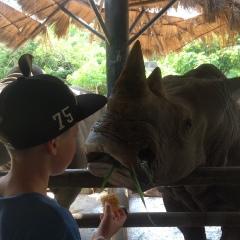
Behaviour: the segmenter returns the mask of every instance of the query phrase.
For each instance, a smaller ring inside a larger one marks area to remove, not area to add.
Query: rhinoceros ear
[[[135,96],[139,97],[147,94],[147,86],[146,79],[144,62],[140,43],[139,41],[136,41],[133,46],[130,52],[126,62],[125,66],[118,79],[113,90],[114,95],[115,94],[121,94],[121,95],[134,97]]]
[[[167,97],[167,95],[164,89],[162,81],[161,71],[159,67],[156,67],[149,76],[148,79],[147,77],[149,87],[154,94],[161,97]]]
[[[27,77],[31,76],[32,68],[32,62],[33,56],[30,54],[25,54],[21,56],[18,61],[19,68],[23,75],[23,76]]]
[[[234,77],[236,78],[226,79],[226,83],[229,91],[231,95],[233,100],[236,101],[240,98],[240,78],[238,77]]]

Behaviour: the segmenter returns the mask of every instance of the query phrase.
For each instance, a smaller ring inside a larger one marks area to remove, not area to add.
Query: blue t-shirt
[[[79,240],[81,239],[78,226],[75,220],[68,209],[60,207],[56,201],[40,194],[35,192],[14,196],[12,197],[0,198],[0,240]]]

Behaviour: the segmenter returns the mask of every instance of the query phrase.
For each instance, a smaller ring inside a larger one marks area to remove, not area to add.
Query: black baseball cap
[[[104,106],[107,102],[107,98],[98,94],[86,94],[75,96],[69,87],[61,80],[51,75],[45,74],[28,77],[20,77],[5,87],[0,94],[0,138],[7,148],[8,147],[14,149],[24,149],[36,146],[44,143],[60,135],[76,124],[78,122],[86,118]]]

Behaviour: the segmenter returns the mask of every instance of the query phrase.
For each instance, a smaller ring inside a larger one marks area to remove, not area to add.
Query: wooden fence
[[[199,226],[240,226],[240,212],[206,212],[202,213],[198,212],[184,213],[180,212],[172,213],[151,212],[149,213],[141,212],[135,213],[127,212],[128,218],[123,227],[165,227],[181,226],[183,227],[190,226],[194,227]],[[194,185],[240,185],[240,167],[221,167],[215,168],[199,168],[192,173],[187,177],[167,186]],[[49,181],[49,187],[56,188],[100,188],[103,179],[92,175],[86,169],[80,170],[71,169],[65,171],[62,175],[51,177]],[[95,214],[79,214],[75,217],[76,221],[81,228],[96,228],[99,224],[99,214],[93,213]],[[5,175],[8,171],[0,171],[0,177]],[[153,225],[149,219],[148,213],[155,224],[155,226]],[[106,187],[112,188],[113,186],[107,183]],[[127,211],[127,205],[125,209]]]

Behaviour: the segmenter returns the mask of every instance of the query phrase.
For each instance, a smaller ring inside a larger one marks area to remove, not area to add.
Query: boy
[[[78,122],[92,114],[101,108],[106,104],[107,100],[104,96],[93,94],[89,94],[74,96],[70,89],[60,80],[53,76],[44,74],[30,77],[21,77],[6,86],[0,94],[0,138],[7,148],[11,158],[12,166],[8,174],[0,179],[0,240],[33,240],[37,239],[46,240],[64,240],[81,239],[78,227],[70,212],[66,209],[59,206],[55,200],[48,198],[46,191],[48,184],[49,177],[63,173],[71,161],[75,152],[75,137],[78,131]],[[126,219],[126,215],[122,209],[116,212],[112,213],[111,206],[107,202],[105,215],[101,217],[101,222],[97,231],[91,239],[110,239],[122,226]]]

